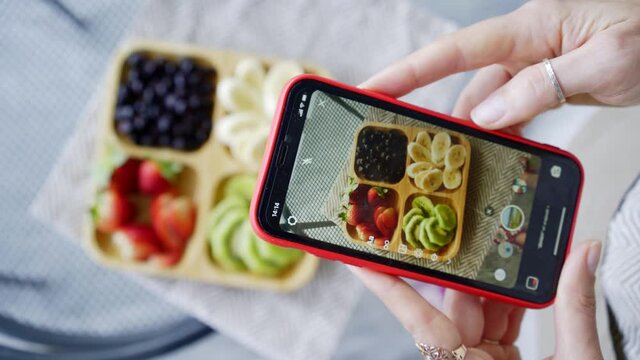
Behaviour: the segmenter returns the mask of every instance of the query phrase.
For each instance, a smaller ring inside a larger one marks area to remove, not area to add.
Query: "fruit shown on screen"
[[[143,53],[134,53],[127,58],[122,82],[118,90],[115,118],[115,128],[117,133],[138,145],[156,147],[168,147],[173,149],[190,151],[198,149],[209,137],[212,127],[213,98],[215,73],[212,68],[200,64],[197,60],[187,57],[176,60],[161,56],[153,56]]]
[[[356,239],[367,242],[372,241],[377,245],[383,245],[385,241],[390,239],[398,225],[398,212],[395,206],[395,193],[390,189],[378,186],[372,186],[365,184],[359,184],[353,178],[349,178],[349,187],[344,197],[346,202],[343,206],[343,211],[338,215],[340,219],[353,229]]]
[[[464,146],[457,144],[452,145],[451,136],[445,132],[439,132],[434,135],[432,140],[427,131],[420,131],[416,136],[415,141],[409,143],[407,147],[407,151],[411,161],[406,170],[406,175],[413,179],[416,187],[430,193],[440,190],[443,185],[446,190],[454,190],[459,188],[462,183],[462,173],[461,169],[466,161],[467,156],[467,152]]]
[[[222,199],[210,212],[207,225],[209,234],[208,239],[212,258],[216,264],[226,271],[235,272],[248,272],[261,276],[272,277],[280,275],[288,269],[302,257],[303,252],[297,249],[278,247],[257,237],[251,228],[249,220],[249,206],[256,180],[254,175],[238,175],[227,179],[222,190]]]
[[[415,249],[425,249],[431,252],[437,252],[452,242],[457,224],[457,216],[453,208],[445,204],[440,204],[434,205],[429,197],[421,195],[414,198],[411,202],[411,206],[404,216],[402,225],[403,229],[404,238],[409,245]]]
[[[389,183],[397,183],[404,177],[408,138],[402,132],[394,129],[378,128],[369,126],[362,129],[358,135],[356,146],[354,170],[357,175],[362,178],[371,181],[377,181]]]
[[[196,208],[191,198],[179,194],[174,185],[183,169],[180,164],[149,159],[142,160],[123,157],[118,151],[111,149],[99,163],[99,167],[96,171],[99,178],[109,179],[105,184],[103,180],[98,183],[99,188],[94,205],[91,210],[92,218],[96,230],[106,235],[111,235],[109,239],[123,260],[145,262],[160,267],[171,267],[178,263],[194,230],[196,221]]]

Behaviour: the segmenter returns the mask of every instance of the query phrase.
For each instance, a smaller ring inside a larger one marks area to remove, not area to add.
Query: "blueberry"
[[[148,87],[144,89],[142,95],[143,102],[146,104],[150,104],[154,102],[155,98],[155,93],[153,88],[149,87]]]
[[[136,79],[130,82],[130,87],[132,92],[137,95],[141,94],[144,89],[144,84],[141,79]]]
[[[115,116],[116,120],[123,119],[130,119],[134,114],[134,110],[131,106],[127,105],[121,105],[123,106],[118,106],[116,109]]]
[[[133,132],[133,127],[131,122],[129,121],[121,121],[117,123],[117,130],[120,134],[127,135],[131,134],[132,130]]]
[[[174,112],[179,115],[181,115],[185,113],[187,109],[187,105],[185,100],[181,99],[177,99],[174,104],[173,107]]]
[[[172,75],[176,73],[177,69],[176,63],[168,61],[170,62],[166,62],[164,66],[164,70],[165,74],[170,75]]]
[[[186,143],[185,138],[178,136],[174,138],[173,138],[171,143],[172,147],[178,150],[184,150],[186,146]]]
[[[165,78],[155,84],[153,89],[156,95],[161,97],[165,95],[169,92],[171,86],[171,82]]]
[[[165,133],[169,131],[171,127],[173,120],[171,116],[167,114],[164,114],[158,118],[158,120],[156,123],[156,129],[161,133]]]
[[[168,94],[164,99],[164,104],[167,109],[173,109],[174,105],[176,101],[176,96],[173,94]]]
[[[128,101],[131,94],[130,95],[130,91],[127,86],[128,85],[122,84],[121,84],[118,89],[117,102],[119,104],[124,103]]]
[[[179,62],[179,66],[180,70],[184,72],[184,73],[188,73],[192,71],[194,69],[195,65],[192,59],[188,58],[182,58]]]
[[[134,129],[139,131],[144,129],[147,126],[148,122],[146,118],[141,116],[136,116],[133,120],[133,127]]]
[[[145,59],[144,54],[140,53],[141,52],[137,52],[132,54],[126,59],[126,64],[130,66],[131,67],[136,67]]]
[[[158,64],[155,60],[151,60],[146,62],[143,66],[143,74],[147,77],[151,77],[155,74],[158,69]]]

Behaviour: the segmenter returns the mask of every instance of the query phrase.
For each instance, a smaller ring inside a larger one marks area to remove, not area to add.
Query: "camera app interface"
[[[407,263],[511,289],[516,285],[540,168],[540,158],[525,152],[453,131],[365,104],[319,91],[302,95],[299,116],[306,115],[304,126],[280,222],[282,230],[359,251],[375,254]]]

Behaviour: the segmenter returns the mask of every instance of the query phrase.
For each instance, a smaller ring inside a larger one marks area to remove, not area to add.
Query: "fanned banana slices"
[[[467,156],[466,149],[461,145],[457,144],[453,145],[449,134],[445,132],[440,132],[434,135],[432,139],[427,131],[422,131],[418,133],[414,142],[409,142],[407,150],[412,162],[407,168],[406,172],[409,177],[413,178],[417,187],[429,193],[439,190],[443,185],[446,189],[453,190],[459,188],[462,183],[462,174],[461,169],[465,162]]]

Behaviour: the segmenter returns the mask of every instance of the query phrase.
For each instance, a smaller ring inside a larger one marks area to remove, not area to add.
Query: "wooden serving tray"
[[[122,78],[126,59],[132,53],[140,51],[164,56],[171,59],[187,56],[194,58],[196,62],[212,67],[215,71],[213,83],[232,75],[236,64],[244,58],[251,57],[259,59],[267,69],[277,60],[228,51],[213,50],[181,44],[146,41],[133,41],[125,44],[117,54],[107,81],[106,99],[97,139],[97,160],[105,153],[110,145],[120,147],[130,158],[150,158],[182,164],[184,168],[175,185],[180,193],[192,197],[197,207],[196,227],[179,263],[172,267],[164,268],[143,262],[130,261],[120,258],[108,235],[97,232],[89,214],[85,220],[85,242],[90,253],[98,262],[114,268],[136,271],[162,276],[191,279],[235,287],[282,291],[290,291],[298,288],[310,281],[316,271],[319,261],[317,257],[307,254],[286,272],[278,277],[265,277],[243,272],[227,272],[217,266],[211,256],[208,240],[207,218],[210,211],[219,200],[219,191],[224,181],[236,174],[254,173],[232,157],[228,148],[217,142],[214,135],[217,120],[225,115],[214,94],[212,131],[207,141],[196,151],[181,151],[165,148],[139,146],[119,136],[114,129],[114,116],[117,90]],[[304,65],[305,72],[327,76],[327,72],[320,68]],[[98,189],[95,183],[90,194],[92,202]]]
[[[427,257],[434,261],[446,262],[455,256],[459,251],[462,239],[464,212],[469,174],[469,169],[471,150],[469,140],[463,135],[449,130],[426,127],[406,126],[402,125],[377,122],[364,122],[356,132],[353,141],[349,171],[349,176],[356,178],[358,183],[373,186],[379,186],[390,189],[392,193],[392,202],[399,215],[398,224],[390,239],[381,244],[369,240],[367,244],[379,250],[395,252],[405,255],[412,255],[416,257]],[[423,131],[428,132],[432,139],[434,135],[440,132],[447,132],[451,138],[451,145],[459,144],[464,146],[467,154],[465,162],[461,169],[462,175],[462,183],[457,189],[451,190],[445,189],[443,185],[436,191],[428,193],[416,186],[413,181],[406,173],[406,167],[413,162],[407,152],[405,162],[405,169],[403,177],[397,183],[390,183],[370,180],[362,178],[355,170],[356,158],[356,147],[360,132],[367,127],[378,129],[384,131],[397,130],[403,133],[407,138],[407,143],[415,141],[417,134]],[[452,242],[436,253],[423,249],[414,249],[406,242],[402,228],[402,221],[404,216],[411,208],[411,201],[418,196],[426,196],[432,201],[434,205],[445,204],[453,208],[457,216],[457,225]],[[344,222],[342,228],[347,237],[359,244],[364,243],[357,237],[356,228]]]

